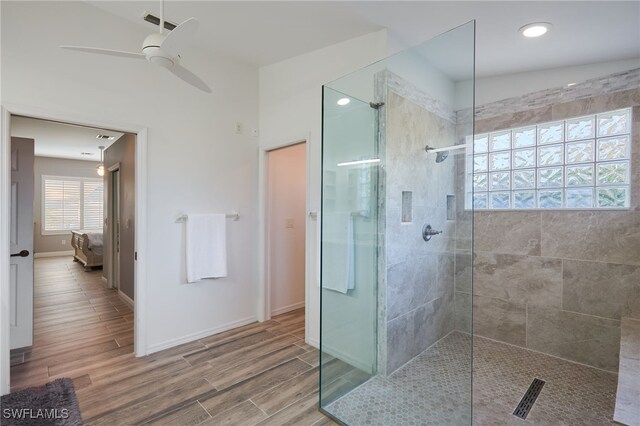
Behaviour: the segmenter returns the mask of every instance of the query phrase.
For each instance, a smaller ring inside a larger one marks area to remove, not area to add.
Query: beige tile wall
[[[618,368],[621,317],[640,318],[640,89],[636,86],[631,89],[544,106],[525,111],[504,114],[476,121],[476,133],[585,115],[633,106],[631,209],[622,211],[586,211],[474,212],[473,297],[467,284],[471,261],[470,255],[456,255],[455,274],[456,284],[455,303],[457,328],[470,333],[473,322],[473,333],[612,371]],[[473,302],[473,321],[469,308]]]
[[[390,89],[386,101],[386,148],[384,201],[386,218],[384,256],[380,261],[384,263],[384,293],[385,318],[379,325],[385,328],[384,338],[378,343],[384,346],[384,365],[380,370],[390,374],[454,329],[454,253],[456,230],[456,220],[447,220],[447,195],[455,195],[455,153],[445,162],[435,163],[435,155],[427,156],[424,151],[425,145],[446,146],[455,144],[455,123],[429,110],[414,100],[396,93]],[[401,204],[401,191],[412,191],[412,221],[402,223]],[[444,232],[426,243],[422,237],[422,226],[427,223]]]

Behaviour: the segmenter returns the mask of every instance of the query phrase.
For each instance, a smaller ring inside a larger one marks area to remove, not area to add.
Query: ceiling
[[[201,20],[196,44],[212,53],[223,55],[254,66],[263,66],[384,28],[400,44],[412,46],[472,19],[477,19],[477,38],[476,69],[479,77],[640,57],[640,1],[530,1],[489,2],[485,1],[408,1],[280,1],[165,1],[165,15],[168,20],[178,23],[192,16]],[[152,31],[154,26],[141,20],[144,11],[159,14],[159,1],[88,1],[97,7],[129,20]],[[521,26],[534,21],[551,22],[554,26],[549,34],[539,39],[525,39],[516,32]]]
[[[108,147],[124,134],[111,131],[42,120],[18,116],[11,116],[11,136],[35,139],[35,156],[60,158],[90,161],[100,161],[100,153],[99,146]],[[113,136],[114,140],[96,139],[98,134]],[[92,155],[81,155],[82,151]]]

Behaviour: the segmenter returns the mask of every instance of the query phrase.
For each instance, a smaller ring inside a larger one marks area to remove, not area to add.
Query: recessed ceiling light
[[[574,86],[578,83],[573,82],[571,83],[569,83],[565,86],[570,87]]]
[[[344,106],[350,103],[350,99],[346,97],[339,99],[337,102],[338,105],[343,106]]]
[[[547,22],[537,22],[535,23],[531,23],[524,26],[519,29],[519,31],[522,35],[526,37],[531,38],[539,37],[545,34],[552,28],[552,24]]]

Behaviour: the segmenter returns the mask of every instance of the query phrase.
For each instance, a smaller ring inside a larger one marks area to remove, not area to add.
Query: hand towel
[[[205,278],[218,278],[227,276],[226,230],[226,214],[210,214],[206,215],[188,214],[186,221],[186,260],[187,282],[192,283],[199,281]]]

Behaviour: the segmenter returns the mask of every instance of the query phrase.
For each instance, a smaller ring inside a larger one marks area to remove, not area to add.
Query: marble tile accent
[[[389,321],[432,300],[443,296],[448,292],[452,291],[454,261],[452,254],[443,254],[433,253],[420,258],[411,259],[395,264],[388,269],[387,284],[387,317]]]
[[[525,346],[526,342],[526,309],[524,305],[488,297],[473,295],[473,328],[474,334],[516,345]]]
[[[640,68],[638,68],[584,81],[570,87],[561,86],[531,93],[521,96],[506,99],[475,107],[475,119],[479,120],[500,115],[507,111],[519,111],[535,109],[553,104],[561,104],[582,99],[596,97],[639,87],[640,83]],[[458,112],[459,119],[469,116],[469,111],[463,110]]]
[[[619,375],[614,416],[614,420],[623,424],[630,426],[640,426],[640,321],[629,318],[623,318],[621,325],[621,339],[620,356]]]
[[[528,303],[561,308],[562,292],[562,261],[558,259],[506,254],[498,254],[483,252],[477,252],[474,261],[474,294],[496,298],[524,305]]]
[[[499,115],[487,118],[480,118],[476,116],[475,127],[475,133],[478,134],[502,129],[506,129],[538,123],[552,121],[552,105],[546,105],[538,108],[521,111],[504,113]]]
[[[563,309],[570,311],[614,319],[625,317],[640,319],[640,266],[615,264],[585,261],[564,260],[563,273]]]
[[[552,105],[552,115],[551,120],[563,119],[598,113],[604,111],[609,111],[636,105],[640,104],[640,88],[631,86],[627,90],[623,90],[612,93],[606,93],[574,101],[556,103]]]
[[[473,229],[474,233],[474,250],[479,251],[537,256],[541,254],[540,242],[541,238],[540,212],[475,212]]]
[[[620,334],[620,321],[575,313],[547,307],[528,305],[527,310],[527,337],[526,347],[566,359],[590,365],[610,371],[617,371],[618,365]]]
[[[391,71],[387,71],[387,82],[389,90],[394,92],[400,96],[407,99],[423,108],[436,114],[440,117],[452,123],[456,123],[456,114],[451,106],[441,100],[431,96],[412,83]]]
[[[389,322],[387,328],[387,374],[390,374],[426,349],[453,329],[453,294],[447,298],[439,298],[425,304]]]
[[[558,211],[554,212],[541,212],[543,225],[541,231],[541,256],[552,257],[640,265],[640,212],[632,211]]]

